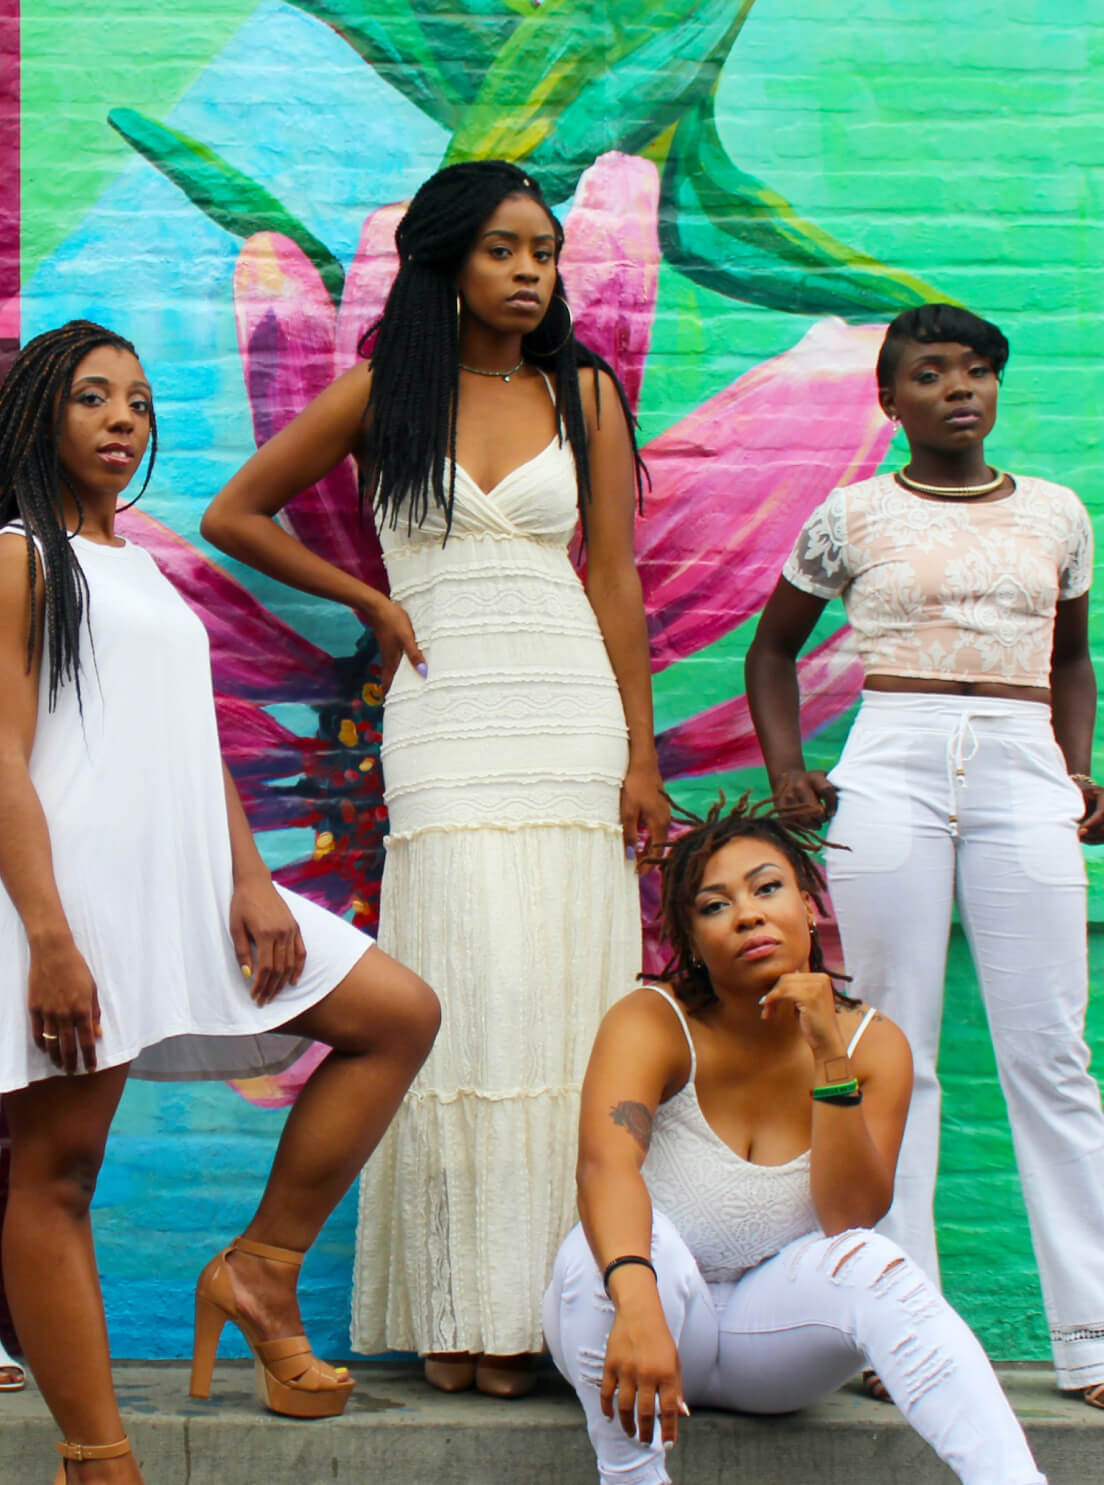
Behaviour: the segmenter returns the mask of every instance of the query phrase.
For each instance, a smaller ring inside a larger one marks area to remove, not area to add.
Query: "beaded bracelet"
[[[655,1268],[649,1258],[639,1255],[628,1254],[617,1257],[606,1266],[603,1272],[603,1285],[608,1296],[609,1293],[609,1280],[613,1272],[619,1267],[629,1265],[640,1265],[649,1269],[658,1283],[658,1276]]]
[[[845,1081],[827,1084],[811,1089],[813,1099],[823,1101],[833,1100],[837,1096],[847,1096],[856,1094],[859,1090],[859,1082],[854,1077]]]
[[[1075,773],[1070,775],[1071,781],[1075,783],[1080,789],[1089,789],[1098,787],[1096,783],[1090,775]]]

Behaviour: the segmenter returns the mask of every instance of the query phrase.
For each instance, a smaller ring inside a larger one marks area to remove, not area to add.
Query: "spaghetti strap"
[[[694,1046],[683,1010],[676,1000],[667,990],[656,984],[649,982],[644,982],[642,988],[650,989],[661,995],[668,1003],[674,1011],[680,1023],[688,1045],[690,1058],[690,1072],[688,1080],[688,1084],[694,1084],[696,1076],[696,1056]]]
[[[545,384],[550,397],[555,407],[556,400],[555,393],[549,378],[542,368],[536,367]]]
[[[872,1006],[868,1008],[859,1026],[847,1046],[847,1052],[848,1058],[853,1054],[868,1026],[877,1013],[877,1008]]]

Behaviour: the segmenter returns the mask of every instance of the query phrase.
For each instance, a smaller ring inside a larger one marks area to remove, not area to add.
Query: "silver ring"
[[[44,1031],[41,1034],[43,1040],[52,1041],[60,1040],[58,1034],[49,1033]]]

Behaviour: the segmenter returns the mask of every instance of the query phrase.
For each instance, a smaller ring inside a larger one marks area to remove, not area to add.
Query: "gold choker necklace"
[[[1005,472],[996,470],[994,478],[987,483],[973,486],[945,487],[922,483],[912,478],[902,469],[897,472],[897,479],[909,489],[923,494],[940,497],[963,498],[976,497],[993,493],[999,488],[1006,478]]]
[[[523,367],[525,363],[524,357],[506,371],[487,370],[470,366],[459,362],[460,369],[475,374],[488,377],[500,378],[507,383],[513,375]]]

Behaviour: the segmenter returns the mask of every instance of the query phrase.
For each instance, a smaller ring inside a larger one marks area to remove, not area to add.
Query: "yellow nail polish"
[[[250,979],[254,973],[251,965],[244,963],[242,963],[240,967],[243,975],[246,979]]]

